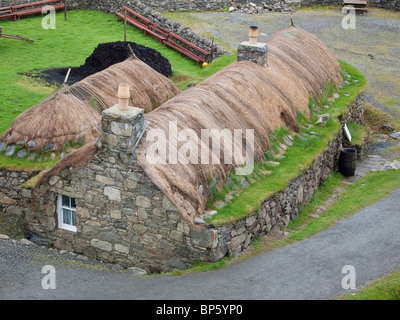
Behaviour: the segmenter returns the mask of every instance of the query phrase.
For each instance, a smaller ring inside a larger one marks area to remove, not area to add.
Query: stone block
[[[116,135],[128,137],[132,135],[132,125],[128,123],[124,123],[118,122],[113,121],[112,123],[111,121],[111,131]]]
[[[111,243],[104,241],[96,239],[92,239],[91,241],[91,245],[95,248],[105,251],[110,251],[112,250],[112,246]]]
[[[115,185],[115,183],[114,179],[104,176],[100,175],[96,175],[96,181],[97,181],[103,184],[108,185]]]
[[[218,231],[214,229],[210,229],[198,227],[193,227],[190,231],[190,236],[193,244],[199,247],[207,248],[211,248],[211,249],[216,247],[218,243]]]
[[[183,239],[183,233],[175,230],[174,230],[170,232],[170,238],[171,238],[177,241],[182,241]]]
[[[235,251],[235,249],[239,247],[245,241],[247,237],[247,235],[248,234],[244,233],[240,235],[231,239],[231,251]]]
[[[115,244],[115,250],[118,252],[125,254],[129,254],[130,248],[127,246],[120,244]]]
[[[109,200],[114,201],[120,202],[121,200],[121,195],[120,190],[119,190],[115,188],[109,187],[105,187],[104,190],[104,194]]]
[[[151,206],[151,200],[148,198],[144,196],[138,196],[136,199],[136,205],[139,207],[146,208],[150,208]]]

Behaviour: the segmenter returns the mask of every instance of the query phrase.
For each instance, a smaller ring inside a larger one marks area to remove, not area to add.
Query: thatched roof
[[[168,139],[169,122],[176,123],[178,132],[184,129],[193,129],[201,138],[201,129],[231,130],[242,129],[244,137],[246,129],[254,129],[254,153],[256,159],[261,159],[269,146],[269,136],[274,129],[286,125],[295,131],[298,127],[296,119],[299,112],[309,116],[309,96],[317,97],[329,81],[336,85],[343,81],[338,63],[329,49],[314,36],[298,28],[289,28],[278,33],[268,39],[268,68],[247,61],[235,62],[196,86],[176,96],[144,117],[149,124],[146,134],[153,129],[161,129]],[[195,216],[201,216],[210,195],[209,181],[215,177],[219,186],[225,184],[227,172],[235,167],[236,163],[224,164],[223,152],[218,155],[212,153],[211,144],[207,146],[210,156],[220,157],[220,164],[201,164],[201,159],[195,164],[151,164],[146,157],[146,152],[153,142],[147,142],[145,134],[136,152],[138,162],[152,181],[172,202],[187,222],[192,223]],[[90,161],[80,153],[72,153],[59,162],[56,167],[47,172],[40,180],[39,186],[52,176],[69,167],[80,168]],[[94,144],[85,151],[91,154],[96,152]],[[184,145],[187,141],[179,141],[177,145],[178,150]],[[244,149],[246,142],[244,138],[241,143]],[[168,140],[166,143],[168,155]],[[200,148],[206,147],[201,143]]]
[[[63,150],[65,142],[76,141],[83,137],[86,143],[100,135],[99,128],[101,111],[118,103],[117,93],[119,84],[126,83],[130,85],[131,93],[131,104],[144,109],[149,112],[180,92],[171,81],[138,59],[129,59],[86,78],[70,87],[63,85],[53,94],[41,103],[29,109],[18,116],[0,138],[4,142],[8,136],[7,144],[14,144],[23,140],[29,150],[39,150],[44,148],[54,150]]]
[[[337,86],[342,80],[339,64],[326,46],[314,36],[301,29],[292,27],[276,34],[268,39],[268,68],[249,62],[236,62],[217,73],[193,88],[175,97],[145,117],[150,124],[147,132],[153,129],[161,129],[168,138],[169,122],[177,122],[178,131],[189,128],[194,130],[199,138],[202,129],[229,129],[231,133],[236,129],[243,129],[243,136],[246,129],[254,129],[254,152],[256,159],[262,158],[269,145],[268,135],[275,129],[287,125],[295,131],[297,127],[296,118],[299,112],[309,115],[309,96],[317,97],[322,89],[331,81]],[[236,165],[224,165],[223,151],[219,156],[221,164],[153,164],[145,156],[152,142],[143,142],[136,152],[139,163],[153,182],[168,196],[187,221],[192,222],[194,217],[202,215],[210,193],[208,183],[214,176],[217,180],[220,187],[226,182],[226,172]],[[177,146],[178,151],[187,141],[182,141]],[[211,144],[207,147],[212,155]],[[241,142],[245,147],[245,140]]]

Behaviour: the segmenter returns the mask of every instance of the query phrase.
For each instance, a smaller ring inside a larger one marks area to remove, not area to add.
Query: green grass
[[[400,300],[400,269],[387,276],[380,279],[374,281],[368,285],[364,288],[354,293],[347,295],[346,300]]]
[[[115,16],[98,11],[86,10],[76,10],[68,12],[68,20],[64,22],[63,13],[57,13],[57,22],[55,30],[46,30],[41,28],[41,16],[24,17],[19,21],[2,21],[3,33],[21,35],[33,39],[34,43],[0,38],[0,67],[2,71],[0,75],[0,132],[4,132],[17,115],[46,98],[53,91],[41,83],[31,80],[20,74],[36,70],[82,65],[99,43],[117,41],[123,41],[124,31],[123,23],[117,21]],[[198,83],[236,59],[236,55],[229,55],[215,61],[206,68],[197,66],[195,61],[180,56],[178,52],[164,46],[153,38],[142,34],[138,29],[128,25],[127,32],[127,40],[152,48],[158,51],[169,60],[172,66],[174,78],[179,75],[189,78],[182,83],[176,82],[183,90],[186,83],[192,81]]]
[[[47,157],[44,161],[40,162],[33,161],[25,159],[16,159],[7,157],[4,155],[0,154],[0,169],[15,170],[15,171],[22,170],[31,172],[32,171],[45,170],[49,169],[56,164],[57,160],[51,160]]]
[[[290,222],[288,229],[296,231],[286,238],[277,242],[274,247],[285,245],[311,237],[319,232],[328,228],[341,219],[348,217],[366,207],[373,204],[382,198],[388,195],[396,189],[400,187],[400,171],[396,170],[389,170],[381,172],[373,172],[365,177],[359,179],[353,184],[345,187],[342,195],[325,211],[321,214],[319,218],[308,220],[306,227],[298,228],[301,224],[301,219],[310,219],[307,217],[313,210],[313,201],[299,212],[299,218],[295,221]],[[322,193],[316,193],[317,198]]]
[[[344,73],[351,75],[351,80],[358,80],[358,86],[353,83],[346,85],[340,90],[341,96],[333,102],[329,110],[331,117],[325,127],[315,125],[310,129],[301,129],[299,134],[315,132],[319,134],[319,138],[313,138],[303,142],[296,134],[293,146],[289,148],[285,154],[285,158],[279,160],[280,164],[278,167],[266,167],[262,164],[258,165],[273,172],[265,177],[258,177],[255,182],[241,192],[240,196],[235,198],[225,206],[217,210],[217,214],[206,221],[218,226],[237,221],[258,210],[262,201],[285,188],[290,180],[298,176],[311,165],[314,160],[320,155],[340,128],[340,124],[338,117],[347,111],[347,107],[364,88],[366,84],[364,76],[355,68],[343,62],[339,62]],[[334,90],[333,86],[327,86],[318,101],[315,99],[310,99],[310,107],[317,105],[321,110],[327,102],[327,98],[333,94]],[[286,129],[275,130],[274,136],[271,139],[272,148],[274,148],[274,143],[279,143],[283,135],[287,133]],[[298,121],[302,126],[308,123],[315,124],[318,115],[312,115],[311,119],[307,119],[303,116],[299,114]],[[215,209],[213,205],[209,203],[207,207]],[[342,95],[347,92],[348,96]]]
[[[346,123],[348,124],[347,125],[352,138],[351,143],[352,145],[357,146],[361,146],[364,142],[364,140],[368,132],[367,128],[366,127],[355,123],[351,121],[350,121]]]
[[[0,135],[5,131],[19,114],[42,101],[57,88],[46,85],[43,80],[29,78],[22,74],[34,71],[37,72],[44,69],[80,66],[100,43],[118,41],[123,41],[124,33],[124,27],[122,22],[117,22],[116,16],[97,11],[87,10],[74,10],[68,12],[68,20],[64,21],[63,12],[57,13],[56,30],[46,30],[41,27],[41,16],[33,16],[25,17],[18,21],[2,21],[2,27],[4,33],[24,36],[33,39],[34,43],[9,39],[0,38]],[[128,25],[127,32],[127,40],[155,49],[171,62],[173,74],[172,80],[180,89],[186,89],[188,84],[197,84],[235,60],[237,55],[226,55],[215,61],[205,68],[196,65],[196,62],[188,58],[180,56],[178,52],[163,45],[153,38],[142,34],[138,29]],[[1,164],[7,163],[14,167],[33,166],[28,162],[8,160],[1,157]]]

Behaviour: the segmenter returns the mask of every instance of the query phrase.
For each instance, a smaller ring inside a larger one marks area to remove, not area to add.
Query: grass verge
[[[198,261],[190,268],[186,270],[178,270],[167,274],[174,276],[206,271],[217,270],[230,264],[239,262],[252,257],[263,252],[276,249],[311,237],[322,231],[327,229],[335,224],[340,220],[346,218],[375,203],[381,199],[387,196],[396,189],[400,187],[400,170],[388,170],[381,172],[373,172],[366,176],[358,179],[353,185],[343,184],[344,178],[338,173],[333,173],[322,185],[315,193],[310,203],[306,206],[302,207],[296,220],[292,220],[287,228],[289,232],[289,236],[279,239],[267,236],[258,239],[249,245],[251,249],[248,252],[237,258],[231,256],[212,263]],[[337,197],[327,209],[327,210],[320,214],[320,218],[314,218],[310,216],[316,209],[320,205],[325,203],[331,195],[334,189],[340,187],[342,190],[341,195]]]
[[[352,293],[340,298],[340,299],[351,300],[400,300],[400,270],[398,270],[393,272],[389,275],[371,282],[371,283],[364,288],[354,293]]]

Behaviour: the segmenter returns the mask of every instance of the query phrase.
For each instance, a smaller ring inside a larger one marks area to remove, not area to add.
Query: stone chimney
[[[249,32],[249,41],[242,42],[239,46],[238,51],[238,56],[237,61],[250,61],[263,66],[267,66],[267,56],[268,48],[266,43],[258,42],[258,27],[254,26],[251,26]]]
[[[101,143],[104,147],[108,147],[117,155],[127,164],[132,164],[132,160],[136,160],[134,152],[142,137],[147,126],[144,120],[144,109],[134,107],[126,105],[126,96],[129,95],[129,89],[126,94],[126,86],[123,90],[125,94],[121,95],[121,86],[119,92],[119,103],[102,112],[102,117],[101,124],[102,134]]]

